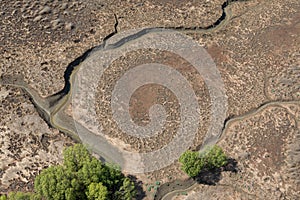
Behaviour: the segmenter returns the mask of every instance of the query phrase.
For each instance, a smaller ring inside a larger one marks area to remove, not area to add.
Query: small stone
[[[250,158],[250,153],[248,152],[241,152],[238,156],[238,158],[242,160],[246,160]]]
[[[51,12],[51,8],[49,6],[45,6],[39,13],[41,15],[46,14]]]
[[[43,16],[39,15],[37,16],[32,20],[35,22],[39,21],[43,18],[41,17]]]
[[[58,18],[58,19],[51,21],[52,27],[55,29],[59,27],[62,21],[60,21],[62,20]]]
[[[41,22],[47,21],[49,19],[46,17],[42,19]]]
[[[47,25],[42,28],[46,29],[49,29],[50,27],[50,25]]]
[[[12,11],[11,15],[15,15],[13,14],[17,13],[17,10],[16,9]]]
[[[22,18],[26,19],[31,17],[28,15],[23,14],[22,17]]]
[[[17,0],[13,5],[15,8],[17,5],[17,8],[20,4],[19,0],[18,2]]]
[[[70,22],[71,23],[67,23],[65,27],[65,29],[69,31],[75,28],[74,24]]]
[[[67,3],[63,3],[61,7],[62,10],[65,10],[68,6],[68,4]]]
[[[55,11],[54,9],[52,13],[57,16],[58,16],[58,15],[60,11],[57,9],[55,9]]]

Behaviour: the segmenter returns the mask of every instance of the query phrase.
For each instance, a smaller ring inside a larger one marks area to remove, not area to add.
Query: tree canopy
[[[198,175],[203,168],[204,166],[204,164],[200,158],[198,152],[194,152],[189,150],[185,152],[180,156],[179,160],[182,164],[182,170],[187,173],[190,177],[194,177]]]
[[[88,186],[88,190],[86,191],[86,195],[88,200],[106,200],[108,198],[108,194],[107,187],[105,187],[101,182],[99,183],[92,183]]]
[[[196,151],[191,151],[189,150],[185,152],[180,156],[179,161],[182,164],[181,169],[191,177],[194,177],[198,175],[203,168],[208,169],[219,168],[227,164],[227,157],[223,151],[219,146],[215,145],[215,146],[210,147],[200,153]]]
[[[226,156],[221,147],[220,147],[216,145],[212,147],[207,149],[208,150],[204,151],[204,155],[199,157],[201,157],[204,158],[205,166],[210,169],[215,168],[219,168],[227,164],[228,160],[227,156]]]
[[[76,145],[66,148],[63,153],[64,159],[62,165],[52,166],[41,171],[41,172],[35,179],[34,188],[36,193],[11,192],[7,195],[0,195],[0,200],[45,200],[43,199],[52,200],[130,200],[134,199],[137,193],[133,182],[121,172],[119,168],[111,164],[104,164],[91,155],[87,149],[81,144],[76,144]]]
[[[34,193],[28,192],[23,192],[17,191],[19,192],[9,192],[8,195],[2,195],[0,196],[0,200],[41,200],[42,198],[38,195]]]
[[[62,200],[78,200],[82,199],[97,200],[113,199],[120,200],[130,200],[134,199],[136,192],[133,182],[123,174],[122,174],[120,170],[110,165],[106,165],[102,163],[90,154],[84,146],[80,144],[77,144],[66,149],[63,154],[64,156],[64,160],[63,165],[50,167],[42,171],[35,179],[35,190],[38,194],[47,199]]]

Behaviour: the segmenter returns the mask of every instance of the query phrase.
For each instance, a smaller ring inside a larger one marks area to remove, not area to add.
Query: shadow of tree
[[[144,190],[143,189],[143,182],[137,179],[137,177],[133,175],[128,175],[128,178],[132,179],[130,180],[133,181],[137,192],[136,200],[141,200],[145,198],[146,196],[146,194]]]
[[[214,169],[210,170],[206,169],[201,171],[198,176],[194,177],[194,179],[197,183],[201,184],[210,185],[214,185],[221,180],[221,170],[219,167],[218,169]]]
[[[223,171],[229,171],[234,173],[238,173],[240,171],[238,167],[238,161],[237,163],[236,159],[232,158],[228,158],[227,163],[223,168]]]
[[[173,181],[162,184],[158,189],[154,197],[155,200],[162,199],[162,197],[171,192],[175,190],[184,190],[188,188],[197,183],[199,184],[210,185],[215,185],[221,180],[222,176],[221,177],[223,171],[229,171],[234,173],[238,173],[240,171],[238,168],[238,164],[236,160],[232,158],[228,158],[227,161],[228,161],[226,165],[220,168],[208,169],[204,169],[200,172],[198,176],[184,180],[173,180]]]
[[[220,168],[209,169],[205,169],[200,172],[194,179],[197,183],[201,184],[210,185],[216,185],[221,179],[221,172],[224,171],[229,171],[235,173],[236,173],[239,171],[236,160],[232,158],[229,158],[226,165]]]

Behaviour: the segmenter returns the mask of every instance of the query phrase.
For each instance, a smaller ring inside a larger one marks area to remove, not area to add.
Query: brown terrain
[[[235,2],[229,5],[232,16],[225,25],[215,31],[187,33],[206,49],[213,59],[222,76],[228,98],[227,119],[218,143],[230,157],[237,162],[237,172],[221,171],[216,185],[202,184],[196,185],[186,191],[175,192],[173,199],[291,199],[300,199],[300,5],[299,0],[282,1],[276,0],[250,0]],[[225,2],[220,0],[195,1],[179,0],[94,0],[80,1],[70,0],[15,1],[1,0],[0,9],[0,75],[22,75],[27,83],[43,97],[58,93],[64,86],[64,72],[69,64],[89,49],[100,44],[105,37],[116,30],[120,32],[131,29],[146,27],[205,27],[214,23],[222,14],[221,5]],[[200,125],[191,149],[199,149],[210,120],[210,99],[208,91],[202,78],[185,60],[171,53],[144,49],[124,56],[112,63],[99,83],[97,97],[105,100],[97,102],[96,113],[103,126],[104,133],[126,145],[126,149],[135,152],[147,152],[161,148],[172,140],[178,127],[180,105],[172,91],[158,85],[147,85],[138,89],[130,100],[130,113],[134,122],[142,126],[149,122],[149,108],[154,104],[163,104],[167,114],[166,124],[167,128],[151,138],[136,138],[120,131],[112,118],[109,102],[112,89],[117,80],[129,69],[140,64],[154,61],[171,66],[190,80],[200,106]],[[45,167],[61,163],[63,148],[76,143],[70,137],[51,127],[41,118],[26,93],[22,90],[13,86],[0,85],[0,194],[12,191],[32,191],[34,176]],[[156,190],[147,191],[149,185],[155,185],[156,180],[164,183],[177,179],[187,179],[177,161],[171,165],[160,170],[136,175],[142,183],[147,196],[143,199],[153,199]]]

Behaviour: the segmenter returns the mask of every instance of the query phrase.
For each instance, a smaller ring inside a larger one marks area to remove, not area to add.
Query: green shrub
[[[1,195],[0,198],[0,200],[7,200],[7,199],[6,195]]]
[[[94,199],[99,199],[132,200],[136,194],[135,187],[132,181],[123,175],[119,169],[112,165],[105,165],[95,158],[91,156],[87,149],[82,144],[77,144],[64,150],[64,161],[62,166],[52,166],[42,171],[35,179],[35,190],[37,194],[47,199],[60,200]]]
[[[219,168],[227,164],[227,157],[223,151],[219,146],[215,145],[215,146],[207,148],[205,151],[199,154],[199,152],[195,152],[188,150],[181,155],[178,161],[182,164],[181,169],[191,177],[194,177],[198,175],[202,169],[206,168],[207,169]]]
[[[189,150],[185,152],[180,156],[179,161],[180,163],[181,161],[182,165],[181,169],[191,177],[194,177],[198,175],[203,168],[204,167],[204,163],[202,161],[199,156],[199,153],[197,152],[189,151]]]
[[[219,168],[227,164],[228,160],[227,156],[226,156],[221,147],[215,145],[211,148],[208,149],[204,155],[205,165],[208,169],[217,168]]]
[[[105,165],[91,155],[85,147],[81,144],[77,144],[66,149],[63,154],[64,156],[64,160],[63,165],[53,166],[46,169],[42,170],[40,174],[36,177],[34,187],[36,193],[11,192],[8,196],[2,195],[0,196],[0,200],[40,200],[44,199],[59,200],[104,200],[108,199],[121,200],[132,200],[137,195],[134,183],[129,178],[122,174],[120,169],[114,165]]]
[[[79,191],[79,194],[75,193],[80,189],[76,183],[76,178],[74,174],[70,173],[71,172],[62,166],[53,166],[46,169],[45,169],[36,177],[35,182],[35,191],[40,195],[48,199],[60,200],[67,199],[76,199],[76,197],[82,197]]]
[[[32,195],[32,193],[16,192],[10,192],[8,195],[8,200],[30,200],[30,199]]]
[[[31,194],[30,200],[42,200],[42,198],[39,194],[33,193],[32,192],[32,196]]]
[[[134,183],[128,178],[126,177],[123,181],[122,185],[119,190],[119,191],[116,192],[113,198],[113,199],[128,200],[133,200],[136,195],[137,194]]]
[[[42,198],[38,195],[34,193],[26,192],[11,192],[7,195],[9,196],[3,195],[0,196],[0,200],[42,200]]]
[[[90,200],[106,200],[108,197],[108,192],[106,187],[101,183],[92,183],[88,186],[88,190],[86,191],[87,199]]]

